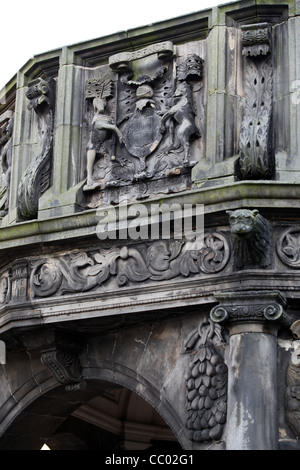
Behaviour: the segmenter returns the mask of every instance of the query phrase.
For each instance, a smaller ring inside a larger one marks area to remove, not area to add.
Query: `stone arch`
[[[68,392],[57,381],[50,370],[41,361],[41,352],[37,350],[29,350],[16,353],[8,353],[7,365],[0,370],[0,375],[3,392],[3,397],[7,396],[7,400],[0,401],[0,414],[5,415],[0,432],[0,449],[14,448],[16,441],[19,448],[39,450],[43,440],[58,431],[60,427],[76,409],[86,404],[96,396],[99,387],[106,391],[109,387],[128,389],[150,405],[164,421],[181,447],[188,449],[192,446],[186,436],[184,424],[184,416],[179,415],[184,409],[185,392],[184,387],[184,370],[187,357],[182,352],[181,346],[182,336],[182,321],[178,318],[171,323],[162,321],[154,322],[150,326],[136,325],[115,333],[107,333],[88,337],[85,345],[79,356],[83,377],[87,384],[86,389]],[[29,433],[33,433],[29,440]]]
[[[104,395],[114,396],[112,392],[125,391],[135,394],[152,407],[156,415],[162,417],[166,423],[165,428],[158,427],[167,445],[178,443],[177,448],[181,448],[171,427],[165,416],[172,422],[170,407],[166,407],[167,412],[163,410],[164,406],[160,406],[157,395],[154,405],[149,396],[152,392],[153,398],[157,394],[152,389],[150,393],[144,394],[141,390],[137,391],[140,387],[138,383],[131,389],[124,386],[127,380],[125,375],[119,373],[116,382],[109,382],[104,380],[107,371],[99,369],[95,377],[87,380],[87,387],[83,390],[68,393],[62,385],[52,383],[48,390],[38,394],[38,386],[33,394],[34,399],[27,394],[23,397],[23,403],[18,406],[18,412],[13,408],[7,417],[9,422],[0,440],[0,450],[40,450],[45,442],[53,450],[90,450],[84,441],[75,433],[61,432],[72,417],[76,419],[83,416],[86,411],[95,400],[99,398],[99,390]],[[97,417],[83,421],[87,423],[94,423]],[[147,427],[145,423],[138,423],[139,429]],[[108,414],[106,419],[112,419],[115,423],[117,419]],[[149,428],[155,428],[154,424],[148,423]],[[146,450],[148,445],[142,440],[140,444],[144,444]],[[124,450],[120,447],[115,450]],[[130,423],[131,428],[134,423]],[[104,424],[103,429],[107,429]],[[117,442],[118,435],[115,436]]]

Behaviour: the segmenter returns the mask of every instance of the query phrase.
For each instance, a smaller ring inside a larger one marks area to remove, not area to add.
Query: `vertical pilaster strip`
[[[53,178],[53,184],[50,190],[41,198],[40,203],[39,219],[44,219],[53,216],[74,213],[77,197],[77,184],[79,180],[79,175],[81,147],[81,116],[83,99],[80,91],[84,73],[83,69],[75,64],[76,60],[73,51],[66,47],[62,51],[57,82],[57,88],[55,118],[54,128],[55,132],[54,147]]]
[[[271,50],[271,37],[269,25],[266,22],[261,24],[249,25],[242,27],[242,34],[243,48],[242,53],[245,58],[246,96],[244,116],[240,132],[239,147],[239,176],[243,179],[267,179],[272,177],[274,173],[273,137],[272,132],[273,94],[273,76]]]

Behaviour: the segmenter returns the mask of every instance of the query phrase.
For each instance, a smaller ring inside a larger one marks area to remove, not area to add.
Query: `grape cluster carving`
[[[226,421],[227,401],[227,385],[228,371],[221,351],[225,343],[222,337],[222,330],[220,325],[213,323],[211,319],[208,319],[199,325],[197,332],[193,332],[185,343],[186,350],[192,350],[189,369],[185,377],[186,381],[187,425],[189,437],[192,441],[199,442],[211,440],[219,440],[222,436],[224,425]]]

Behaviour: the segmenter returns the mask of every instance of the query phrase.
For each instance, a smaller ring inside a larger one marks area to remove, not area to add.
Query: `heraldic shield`
[[[163,135],[160,130],[161,124],[161,118],[157,113],[157,111],[150,106],[146,105],[143,109],[136,109],[131,117],[128,121],[124,130],[124,142],[126,147],[130,154],[141,159],[145,158],[153,152],[158,147]]]

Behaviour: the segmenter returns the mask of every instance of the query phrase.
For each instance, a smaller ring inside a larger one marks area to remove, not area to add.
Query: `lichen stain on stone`
[[[234,436],[235,444],[235,448],[242,450],[247,450],[249,447],[250,439],[247,435],[248,427],[251,417],[250,413],[247,411],[245,411],[242,403],[236,403],[234,411],[233,409],[233,414],[235,418],[235,438]],[[244,417],[248,415],[248,419]]]

